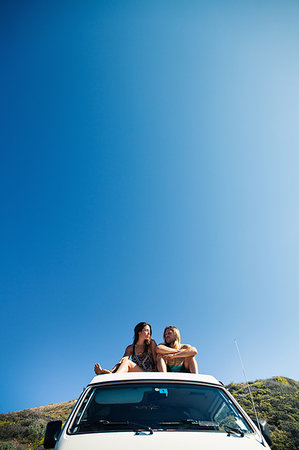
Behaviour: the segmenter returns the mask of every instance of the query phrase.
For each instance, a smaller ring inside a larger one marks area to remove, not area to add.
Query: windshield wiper
[[[129,426],[132,426],[134,430],[137,433],[141,431],[142,430],[149,431],[150,434],[153,434],[153,431],[151,427],[146,425],[133,422],[129,421],[128,421],[125,423]],[[137,428],[136,430],[134,429]]]
[[[225,425],[224,426],[225,431],[228,433],[229,436],[231,433],[239,434],[242,437],[244,437],[244,433],[240,428],[236,428]]]
[[[142,430],[149,431],[151,435],[152,433],[153,435],[153,431],[151,427],[146,425],[141,424],[129,421],[113,422],[114,421],[100,420],[95,420],[97,421],[93,421],[81,422],[75,425],[74,428],[78,428],[76,427],[82,428],[99,427],[122,426],[131,427],[134,431],[138,432]]]
[[[219,425],[217,422],[209,421],[203,421],[195,419],[182,419],[184,420],[174,421],[169,421],[161,422],[160,421],[159,426],[182,426],[180,425],[189,426],[195,426],[200,429],[204,429],[217,430],[219,429]]]

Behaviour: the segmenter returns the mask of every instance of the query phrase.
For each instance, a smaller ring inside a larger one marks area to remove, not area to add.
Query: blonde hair
[[[163,335],[164,341],[165,341],[165,335],[166,331],[170,329],[171,330],[173,331],[175,338],[175,340],[173,344],[173,347],[177,349],[180,349],[181,343],[180,345],[181,339],[180,333],[178,329],[179,328],[177,328],[173,326],[167,326],[164,331]],[[165,345],[167,345],[166,342],[165,343]]]

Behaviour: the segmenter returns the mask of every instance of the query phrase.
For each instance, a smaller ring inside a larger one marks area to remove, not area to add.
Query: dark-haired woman
[[[145,322],[141,322],[134,327],[134,342],[126,348],[123,358],[117,363],[111,371],[101,368],[100,364],[96,363],[94,369],[94,370],[97,375],[111,373],[137,372],[150,371],[156,371],[156,342],[151,339],[152,331],[150,324]]]

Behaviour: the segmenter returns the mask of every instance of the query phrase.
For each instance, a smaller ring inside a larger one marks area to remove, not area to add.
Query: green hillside
[[[272,449],[279,450],[299,450],[299,382],[293,380],[288,378],[278,376],[270,379],[262,380],[258,380],[253,383],[249,383],[252,393],[258,417],[266,419],[268,423],[273,443]],[[254,417],[253,409],[251,404],[249,392],[245,384],[231,384],[227,387],[251,418]]]
[[[270,430],[273,443],[272,450],[299,450],[299,382],[283,377],[274,377],[274,378],[263,380],[258,380],[250,384],[256,407],[259,417],[267,420]],[[76,400],[67,402],[5,414],[0,414],[0,450],[4,450],[43,449],[42,443],[45,427],[48,421],[53,420],[60,420],[65,421],[69,414]],[[245,384],[232,384],[226,386],[249,415],[253,417],[252,407],[248,390]]]
[[[47,422],[53,420],[61,420],[64,422],[67,418],[75,403],[75,400],[72,401],[44,406],[6,414],[0,414],[0,450],[4,450],[43,449],[43,437]]]

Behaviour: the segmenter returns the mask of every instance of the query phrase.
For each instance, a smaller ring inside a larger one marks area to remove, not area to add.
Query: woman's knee
[[[134,364],[131,360],[127,360],[125,363],[125,365],[129,368],[133,368],[135,366],[135,362]]]

